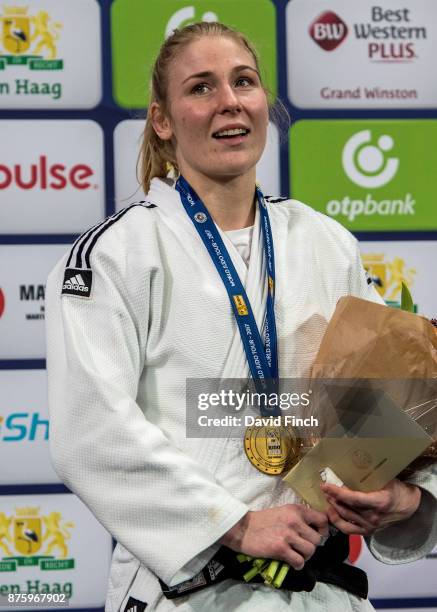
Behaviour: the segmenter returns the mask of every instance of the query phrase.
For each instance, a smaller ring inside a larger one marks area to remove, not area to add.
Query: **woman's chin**
[[[230,180],[239,177],[248,176],[252,174],[255,175],[256,164],[258,160],[248,159],[242,160],[222,160],[213,170],[211,174],[215,175],[218,178],[226,179]]]

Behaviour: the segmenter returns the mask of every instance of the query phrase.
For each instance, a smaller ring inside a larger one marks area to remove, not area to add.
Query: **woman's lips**
[[[247,134],[241,134],[229,136],[215,137],[213,136],[214,140],[218,142],[222,142],[226,144],[233,145],[235,145],[243,143],[248,137],[250,132],[245,133]]]

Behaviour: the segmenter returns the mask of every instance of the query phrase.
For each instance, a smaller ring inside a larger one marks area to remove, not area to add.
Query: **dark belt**
[[[317,548],[316,552],[306,563],[302,570],[289,569],[281,588],[290,591],[312,591],[318,581],[337,586],[356,596],[366,599],[368,594],[368,584],[366,572],[358,568],[344,563],[349,553],[349,539],[347,535],[339,533],[330,537],[323,546]],[[236,557],[236,553],[223,545],[202,570],[191,579],[174,586],[170,587],[160,580],[162,591],[166,598],[173,599],[198,591],[227,579],[231,579],[244,582],[243,576],[252,566],[252,562],[239,562]],[[263,583],[264,579],[258,574],[249,582],[254,583]]]

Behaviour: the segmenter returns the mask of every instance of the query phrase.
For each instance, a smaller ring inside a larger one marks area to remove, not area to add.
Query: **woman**
[[[243,316],[252,309],[255,327],[269,338],[269,352],[257,351],[266,374],[296,377],[308,370],[339,296],[351,294],[379,302],[376,292],[367,284],[355,239],[338,224],[296,201],[264,200],[255,187],[255,167],[265,146],[269,110],[255,52],[243,35],[217,23],[198,23],[175,32],[162,47],[154,68],[151,102],[141,155],[141,177],[147,200],[126,209],[84,234],[50,275],[47,294],[49,384],[53,462],[62,480],[82,499],[116,540],[106,610],[167,610],[372,610],[369,602],[338,582],[316,580],[311,591],[277,590],[229,579],[193,592],[206,579],[202,569],[219,574],[221,564],[207,565],[220,549],[286,561],[297,571],[310,561],[328,530],[328,518],[341,532],[371,535],[370,546],[374,556],[388,563],[418,559],[434,546],[436,528],[429,516],[435,503],[430,475],[424,474],[419,487],[395,480],[381,492],[362,494],[332,486],[325,490],[331,505],[327,514],[305,508],[279,478],[259,472],[246,458],[239,440],[186,438],[185,426],[185,390],[187,378],[245,378],[255,371],[240,334],[240,321],[226,282],[242,280]],[[166,175],[170,165],[179,177],[177,182]],[[196,577],[178,590],[171,587]]]

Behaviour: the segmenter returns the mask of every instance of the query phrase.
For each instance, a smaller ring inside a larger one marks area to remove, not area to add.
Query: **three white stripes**
[[[82,274],[75,275],[77,276],[72,277],[65,282],[66,285],[70,284],[71,285],[76,285],[85,286],[85,283],[81,275]]]

